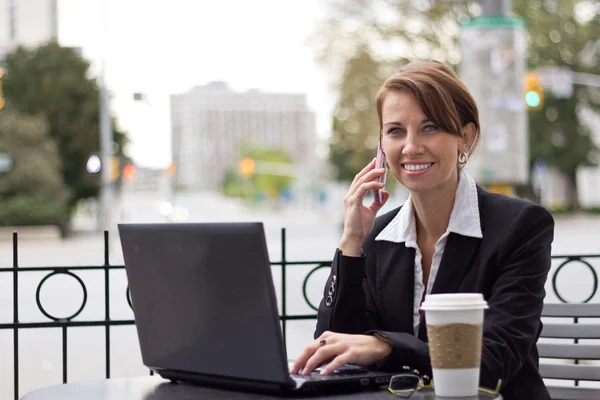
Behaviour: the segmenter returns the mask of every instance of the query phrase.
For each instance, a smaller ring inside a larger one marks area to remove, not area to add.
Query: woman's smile
[[[420,162],[422,163],[404,163],[400,165],[402,166],[404,173],[405,173],[410,176],[422,175],[428,172],[434,164],[435,163],[426,163]]]

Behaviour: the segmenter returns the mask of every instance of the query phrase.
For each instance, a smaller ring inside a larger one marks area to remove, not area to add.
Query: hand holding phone
[[[376,181],[382,182],[385,186],[386,181],[387,173],[388,172],[387,167],[386,157],[381,146],[381,140],[378,145],[376,160],[375,169],[385,168],[385,172],[382,176],[375,178],[375,182]],[[384,188],[379,189],[373,189],[373,196],[375,203],[380,204],[383,202],[383,196]]]

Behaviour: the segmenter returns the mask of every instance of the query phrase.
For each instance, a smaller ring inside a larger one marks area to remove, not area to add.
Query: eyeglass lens
[[[420,383],[420,378],[417,376],[408,374],[406,375],[398,375],[391,378],[389,385],[389,389],[402,397],[408,397],[418,388]]]

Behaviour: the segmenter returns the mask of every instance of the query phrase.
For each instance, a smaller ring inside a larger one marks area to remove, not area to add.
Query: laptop
[[[330,376],[321,376],[316,372],[307,376],[290,374],[282,333],[264,231],[262,223],[196,223],[176,224],[163,223],[159,224],[118,224],[119,231],[141,352],[144,365],[168,380],[231,387],[253,391],[273,391],[277,392],[347,390],[386,385],[393,374],[367,370],[357,366],[344,366]]]

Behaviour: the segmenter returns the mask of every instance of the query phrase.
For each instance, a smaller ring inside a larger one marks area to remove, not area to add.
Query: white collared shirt
[[[450,232],[471,237],[482,238],[477,190],[475,182],[465,171],[461,170],[459,174],[459,180],[453,208],[450,217],[448,228],[436,243],[432,259],[429,278],[425,294],[431,293],[444,251],[447,240]],[[388,241],[398,243],[405,243],[405,247],[415,248],[414,277],[415,286],[414,291],[413,326],[415,336],[418,335],[420,323],[420,315],[419,311],[424,291],[422,260],[422,254],[417,244],[416,221],[412,200],[410,195],[399,212],[394,218],[379,234],[374,240],[379,241]]]

